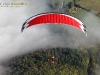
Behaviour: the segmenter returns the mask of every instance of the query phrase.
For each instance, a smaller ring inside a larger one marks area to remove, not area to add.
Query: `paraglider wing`
[[[58,13],[45,13],[41,14],[31,17],[25,21],[22,27],[22,33],[24,29],[29,27],[32,26],[40,24],[52,24],[50,23],[55,24],[61,24],[73,26],[81,30],[85,33],[86,33],[86,28],[82,22],[76,18],[73,17],[69,15]]]

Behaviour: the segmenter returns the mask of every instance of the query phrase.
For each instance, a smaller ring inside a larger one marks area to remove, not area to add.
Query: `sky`
[[[30,1],[26,0],[7,0],[1,0],[1,3],[21,2],[27,3],[27,5],[22,7],[0,7],[0,63],[4,61],[14,57],[20,55],[27,53],[31,51],[35,51],[42,48],[49,47],[47,48],[54,47],[58,47],[56,46],[63,47],[77,47],[81,45],[84,46],[89,47],[96,44],[100,43],[100,23],[100,19],[92,14],[87,12],[81,20],[83,22],[84,22],[87,28],[87,38],[84,33],[77,29],[76,28],[63,25],[43,25],[39,25],[25,29],[23,32],[24,33],[21,33],[21,29],[22,25],[25,21],[25,20],[34,15],[47,12],[51,12],[51,10],[48,4],[49,4],[49,1],[47,0],[34,0]],[[3,69],[2,64],[0,68],[1,70]]]

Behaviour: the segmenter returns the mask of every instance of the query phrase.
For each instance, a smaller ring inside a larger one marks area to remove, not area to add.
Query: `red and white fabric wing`
[[[22,31],[26,28],[30,27],[31,26],[42,24],[49,24],[50,26],[51,22],[53,24],[62,24],[66,25],[73,26],[81,30],[85,33],[86,33],[86,26],[84,26],[84,25],[81,21],[76,18],[69,15],[58,13],[44,13],[42,14],[41,14],[31,17],[25,21],[22,27]]]

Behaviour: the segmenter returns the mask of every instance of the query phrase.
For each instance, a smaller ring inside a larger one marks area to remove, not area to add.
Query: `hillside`
[[[50,5],[53,11],[64,13],[72,15],[70,14],[76,14],[80,12],[84,12],[84,10],[88,12],[92,12],[93,14],[98,16],[99,18],[100,16],[100,7],[99,9],[100,5],[99,2],[100,4],[100,0],[51,0],[50,3]],[[63,6],[62,7],[62,5],[63,5]],[[76,17],[77,17],[77,16],[76,15]]]
[[[98,58],[98,48],[91,48],[85,49],[87,48],[80,49],[82,48],[78,49],[64,48],[53,48],[49,49],[43,49],[36,52],[31,52],[31,53],[16,57],[10,60],[6,63],[3,63],[4,66],[10,68],[10,69],[5,72],[4,75],[93,75],[91,74],[96,75],[95,69],[99,69],[100,68],[99,66],[97,56]],[[53,63],[50,61],[48,61],[48,58],[53,55],[54,56],[56,57],[54,58],[58,59]]]
[[[81,0],[77,3],[80,5],[85,8],[92,10],[99,13],[100,11],[100,7],[99,9],[100,5],[100,0]]]

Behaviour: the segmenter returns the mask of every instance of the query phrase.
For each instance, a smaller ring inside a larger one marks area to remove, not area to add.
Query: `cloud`
[[[1,15],[0,20],[3,20],[0,23],[0,59],[7,59],[14,56],[29,52],[31,50],[35,50],[39,49],[43,47],[55,47],[59,46],[64,47],[77,47],[81,45],[85,46],[89,46],[91,44],[96,44],[100,42],[100,37],[99,33],[100,31],[99,29],[100,27],[98,18],[90,13],[86,13],[86,15],[81,19],[87,27],[88,32],[88,36],[86,38],[85,34],[76,28],[63,25],[40,25],[32,27],[31,27],[27,29],[22,33],[21,32],[21,27],[22,25],[26,19],[32,16],[40,13],[47,12],[51,11],[51,10],[48,5],[48,1],[44,0],[38,0],[40,1],[34,0],[32,2],[26,1],[21,1],[27,3],[27,6],[19,7],[2,7],[2,9],[0,12],[1,12],[0,17]],[[10,0],[7,2],[20,2],[19,0],[15,1]]]
[[[84,41],[82,40],[80,41],[85,42],[82,44],[88,44],[92,45],[93,43],[93,45],[100,44],[100,33],[99,35],[100,29],[100,24],[99,26],[100,22],[100,18],[99,18],[91,13],[87,12],[89,13],[86,13],[86,14],[82,20],[87,27],[87,32],[88,36],[87,37]]]
[[[45,36],[49,33],[47,33],[48,31],[44,28],[40,26],[41,27],[36,27],[32,29],[29,29],[28,33],[26,29],[26,35],[25,32],[21,34],[21,27],[25,20],[31,16],[36,15],[36,14],[45,12],[49,11],[50,8],[47,5],[48,1],[44,0],[38,0],[40,1],[35,0],[31,1],[31,2],[23,0],[21,1],[17,0],[13,1],[14,0],[9,0],[7,1],[2,1],[2,3],[20,2],[26,2],[27,4],[27,6],[19,7],[2,7],[2,10],[0,10],[0,17],[1,15],[0,20],[1,20],[0,23],[0,59],[5,59],[9,57],[12,57],[18,54],[20,54],[20,51],[24,53],[25,53],[24,45],[25,46],[26,44],[29,49],[31,45],[31,44],[35,44],[33,43],[36,42],[34,39],[38,40],[36,41],[38,42],[39,37]],[[33,40],[35,41],[31,42],[31,40]],[[27,43],[30,44],[30,45],[27,45]],[[40,28],[43,30],[38,29]],[[37,42],[36,44],[38,44]],[[27,50],[26,52],[28,52]],[[33,37],[35,38],[32,38]]]
[[[27,4],[27,6],[19,7],[0,7],[1,8],[3,9],[1,10],[0,11],[0,21],[1,19],[0,24],[0,63],[2,63],[4,61],[8,60],[13,57],[29,52],[32,50],[36,50],[45,46],[47,44],[44,44],[48,41],[48,37],[47,39],[46,36],[49,37],[49,33],[50,34],[46,28],[41,26],[37,26],[29,29],[27,29],[22,33],[21,34],[21,29],[22,25],[25,21],[28,18],[32,16],[40,13],[47,12],[51,9],[47,6],[48,2],[47,0],[34,0],[30,2],[31,1],[21,0],[23,1],[17,0],[9,0],[7,1],[3,0],[0,2],[4,3],[19,2],[26,2]],[[2,74],[6,68],[4,68],[1,64],[0,67],[0,75],[2,75]],[[49,44],[48,42],[47,45]]]

